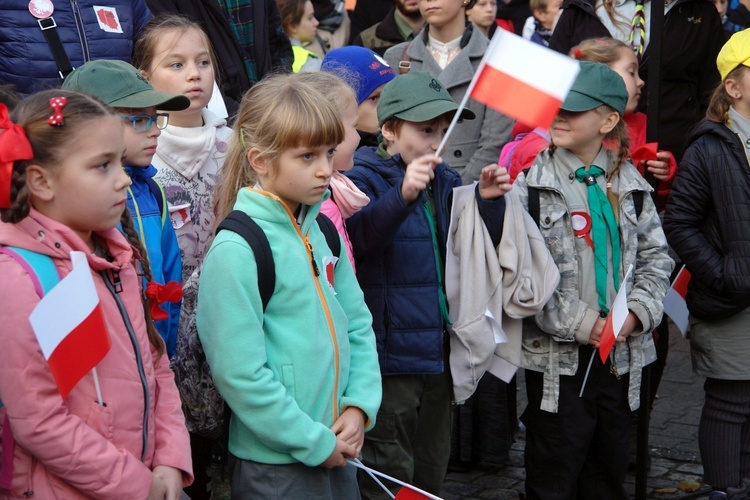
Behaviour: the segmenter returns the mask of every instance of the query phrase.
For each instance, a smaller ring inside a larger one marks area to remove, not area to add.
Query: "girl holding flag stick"
[[[641,334],[652,330],[662,317],[662,303],[673,267],[656,209],[649,195],[651,188],[628,160],[628,139],[621,118],[629,96],[623,79],[603,63],[580,62],[580,71],[550,130],[552,145],[538,156],[532,167],[518,177],[514,185],[525,207],[538,206],[537,221],[546,243],[562,277],[554,296],[534,319],[525,321],[521,360],[526,372],[528,405],[521,419],[527,427],[525,458],[527,499],[627,498],[623,485],[628,463],[628,435],[632,411],[639,406],[640,376],[644,355]],[[626,308],[614,307],[615,294],[625,286]],[[618,333],[615,347],[609,355],[597,353]],[[616,153],[603,145],[612,140],[620,146]],[[636,197],[642,197],[643,206],[638,214]],[[608,315],[624,317],[618,321],[605,321]],[[621,324],[617,331],[604,325]],[[585,389],[580,391],[588,372]]]
[[[153,325],[148,302],[143,300],[140,271],[150,280],[149,263],[125,207],[129,179],[121,167],[124,148],[121,119],[100,101],[76,92],[54,89],[27,97],[14,112],[15,123],[10,120],[4,106],[0,106],[0,166],[3,172],[0,188],[0,317],[4,326],[0,331],[0,418],[3,438],[0,447],[0,486],[14,497],[33,495],[40,498],[124,498],[179,499],[183,487],[192,481],[189,442],[179,398],[162,340]],[[24,250],[51,264],[62,279],[41,299],[39,268],[16,256]],[[50,322],[71,326],[54,340],[29,322],[37,307],[46,307],[56,315]],[[89,285],[90,295],[77,285],[66,295],[73,307],[59,306],[60,291],[78,279]],[[97,370],[99,390],[89,372],[94,366]],[[127,238],[116,227],[120,222]]]

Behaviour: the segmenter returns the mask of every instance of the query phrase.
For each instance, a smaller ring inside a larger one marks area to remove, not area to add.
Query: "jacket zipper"
[[[148,419],[150,403],[150,397],[147,379],[143,365],[143,361],[139,345],[129,316],[123,304],[115,290],[115,286],[112,284],[106,271],[100,271],[101,274],[108,290],[114,299],[117,305],[133,347],[144,394],[144,405],[143,424],[141,461],[145,460],[148,442]]]
[[[291,220],[293,226],[305,245],[306,250],[309,256],[310,266],[314,276],[314,280],[318,295],[325,314],[331,336],[334,353],[334,365],[335,369],[334,378],[334,384],[332,398],[332,404],[334,420],[339,417],[338,406],[338,384],[340,365],[338,342],[336,337],[336,333],[330,311],[318,278],[320,275],[320,271],[314,258],[313,248],[307,237],[303,235],[300,228],[292,214],[286,206],[282,204]]]
[[[35,472],[37,461],[36,457],[32,456],[31,459],[30,473],[27,482],[27,486],[26,491],[23,492],[23,496],[29,497],[34,495],[33,486],[33,476]]]
[[[85,34],[84,26],[80,12],[78,2],[77,0],[70,0],[71,7],[73,14],[74,20],[79,37],[79,40],[81,45],[84,61],[84,63],[89,61],[90,57],[87,40]]]

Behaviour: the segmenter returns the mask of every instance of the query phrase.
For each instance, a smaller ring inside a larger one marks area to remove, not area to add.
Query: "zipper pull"
[[[306,237],[305,239],[305,243],[310,253],[311,262],[313,267],[314,271],[316,277],[320,276],[320,271],[314,258],[314,253],[313,248],[308,239]]]
[[[122,284],[120,278],[120,270],[116,270],[111,272],[112,276],[112,282],[114,289],[116,293],[121,293],[123,290]]]

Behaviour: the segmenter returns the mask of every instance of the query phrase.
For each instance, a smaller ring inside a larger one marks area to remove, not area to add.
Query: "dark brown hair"
[[[284,30],[289,37],[292,28],[300,23],[304,14],[305,5],[308,0],[276,0],[281,16],[281,23]]]
[[[733,103],[733,101],[726,91],[725,82],[728,79],[738,80],[742,77],[742,73],[748,69],[745,65],[739,65],[738,67],[729,72],[725,79],[719,83],[713,92],[706,112],[706,118],[710,121],[717,123],[726,123],[728,120],[728,112],[730,107]]]

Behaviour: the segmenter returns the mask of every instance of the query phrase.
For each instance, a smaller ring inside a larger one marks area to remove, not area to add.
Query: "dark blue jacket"
[[[440,308],[438,267],[425,205],[429,198],[428,191],[423,191],[415,202],[406,205],[400,193],[406,167],[398,154],[385,161],[377,155],[374,148],[362,147],[355,154],[355,167],[345,174],[372,200],[367,206],[347,220],[347,227],[354,251],[358,279],[373,317],[373,326],[376,336],[380,367],[384,375],[407,374],[438,374],[444,371],[444,325]],[[461,185],[460,175],[446,164],[437,165],[432,187],[436,217],[436,232],[440,256],[440,273],[444,274],[444,264],[453,188]],[[503,198],[496,202],[480,200],[480,211],[487,226],[501,234],[505,203]],[[497,242],[500,238],[493,233],[493,240]]]
[[[58,0],[54,2],[54,18],[61,41],[73,68],[77,68],[89,60],[102,59],[117,59],[130,62],[134,41],[141,29],[152,16],[143,0]],[[0,83],[15,85],[17,91],[23,94],[29,94],[42,89],[59,87],[62,82],[58,74],[58,69],[37,19],[29,11],[29,0],[1,0],[0,5]],[[109,32],[102,29],[93,5],[115,9],[121,33]]]

